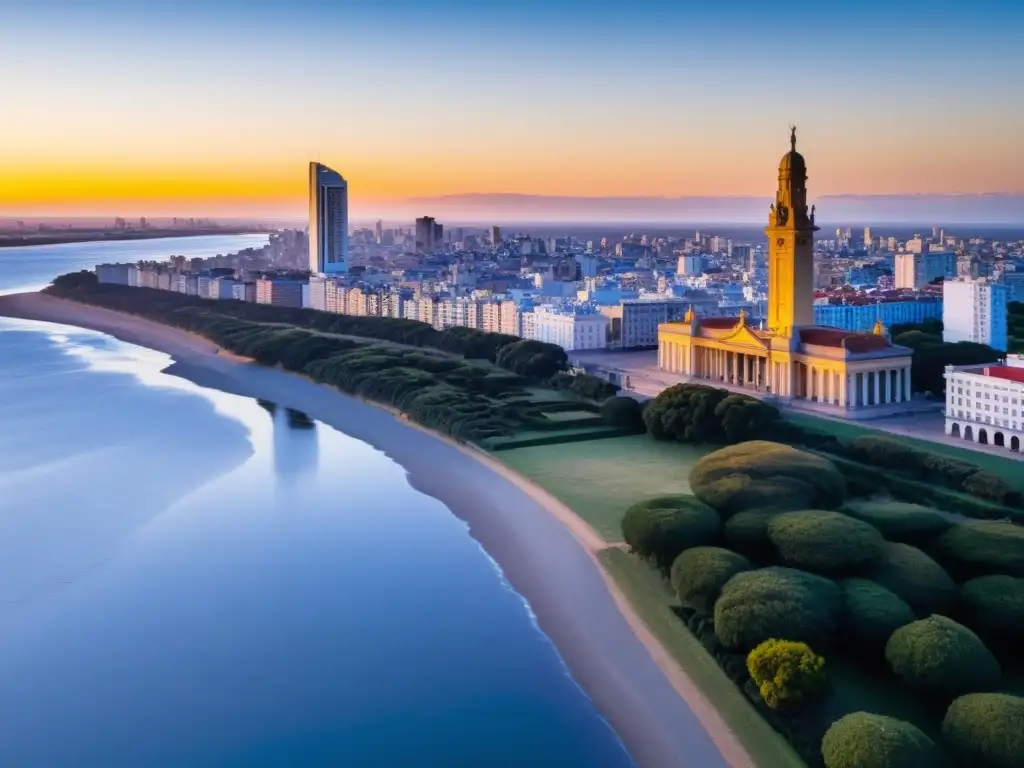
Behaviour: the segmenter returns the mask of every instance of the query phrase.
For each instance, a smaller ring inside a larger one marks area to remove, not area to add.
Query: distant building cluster
[[[698,322],[743,315],[746,326],[759,333],[770,329],[771,244],[759,236],[751,242],[712,232],[643,232],[541,235],[487,227],[446,226],[430,215],[401,226],[352,227],[348,209],[349,185],[341,174],[318,162],[309,165],[309,230],[273,233],[267,247],[206,259],[97,266],[100,281],[172,291],[213,300],[237,300],[355,315],[413,319],[440,328],[463,326],[557,343],[569,351],[657,348],[659,326],[691,317]],[[811,254],[809,316],[800,321],[853,333],[871,333],[879,323],[885,328],[942,319],[948,340],[972,340],[1006,350],[1005,304],[1024,299],[1024,244],[959,238],[937,226],[929,233],[885,234],[870,226],[801,233]],[[188,227],[204,223],[181,219],[176,225]]]

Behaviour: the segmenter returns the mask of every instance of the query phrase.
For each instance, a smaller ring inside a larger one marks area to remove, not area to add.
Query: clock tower
[[[806,187],[807,173],[804,158],[796,150],[796,127],[791,129],[791,149],[782,159],[779,166],[778,189],[775,201],[770,210],[768,225],[765,230],[769,245],[768,329],[777,336],[792,338],[797,327],[814,325],[813,300],[813,233],[817,230],[813,207],[808,212]]]

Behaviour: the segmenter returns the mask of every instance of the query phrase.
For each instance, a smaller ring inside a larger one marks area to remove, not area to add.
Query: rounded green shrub
[[[941,749],[922,731],[913,724],[883,715],[861,712],[853,712],[833,723],[824,736],[821,747],[825,768],[942,768],[949,764]]]
[[[976,635],[967,628],[946,617],[936,615],[909,624],[895,631],[886,645],[885,654],[891,669],[910,687],[928,694],[950,699],[968,693],[990,690],[999,684],[1002,675],[1000,666],[995,657]]]
[[[726,516],[769,504],[783,511],[817,508],[830,509],[840,506],[846,495],[846,480],[833,463],[826,458],[782,444],[765,441],[750,441],[720,449],[701,458],[691,470],[689,481],[693,493]]]
[[[769,539],[767,530],[769,521],[780,513],[773,509],[762,508],[738,513],[727,520],[724,527],[724,538],[726,547],[756,561],[775,560],[775,548]]]
[[[886,588],[903,600],[920,616],[926,616],[947,611],[956,598],[956,585],[942,567],[922,551],[909,545],[898,543],[886,543],[881,557],[867,573],[866,577]]]
[[[816,575],[788,568],[771,567],[737,574],[725,584],[714,609],[715,632],[724,647],[736,650],[748,650],[769,639],[783,637],[822,648],[827,646],[840,621],[842,606],[841,590],[834,582]]]
[[[863,579],[848,579],[839,583],[843,593],[844,606],[843,617],[844,639],[851,645],[873,651],[882,651],[895,630],[914,622],[916,618],[910,606],[889,590],[871,581]]]
[[[884,540],[880,533],[870,525],[836,512],[813,510],[783,513],[770,520],[767,526],[768,537],[776,549],[783,564],[796,568],[831,575],[860,573],[882,555]]]
[[[986,522],[956,525],[936,540],[932,550],[937,558],[952,572],[963,578],[982,575],[997,574],[1024,577],[1024,527],[1005,522]]]
[[[676,558],[671,570],[671,582],[681,601],[686,605],[704,614],[710,615],[724,585],[736,574],[750,569],[751,565],[743,556],[728,550],[716,547],[694,547],[683,552]]]
[[[1024,645],[1024,579],[1001,575],[991,575],[975,578],[965,583],[960,587],[961,606],[966,624],[972,628],[992,647],[1020,653]]]
[[[747,656],[747,669],[767,705],[773,709],[792,710],[811,703],[823,694],[827,685],[824,659],[813,652],[806,643],[785,640],[769,639],[753,649]]]
[[[852,517],[874,526],[886,540],[912,544],[925,543],[937,537],[953,526],[952,522],[939,510],[915,504],[893,501],[880,502],[860,500],[850,500],[842,506],[841,511]]]
[[[658,567],[667,570],[681,552],[692,547],[716,544],[719,537],[721,522],[716,511],[693,496],[668,496],[654,498],[632,505],[626,512],[622,522],[622,528],[624,539],[634,553],[655,563]]]
[[[962,696],[951,703],[942,724],[943,737],[953,755],[962,765],[974,768],[1019,768],[1024,762],[1024,698],[1002,693],[975,693]]]
[[[602,421],[605,425],[623,428],[638,433],[646,431],[643,419],[643,407],[641,403],[631,397],[625,396],[610,396],[601,405],[600,413]]]

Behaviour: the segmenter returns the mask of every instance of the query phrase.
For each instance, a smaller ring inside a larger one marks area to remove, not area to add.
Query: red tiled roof
[[[1020,383],[1024,383],[1024,368],[1019,368],[1002,365],[997,366],[986,366],[983,370],[984,375]]]
[[[819,327],[821,328],[805,328],[800,330],[800,341],[804,344],[827,347],[844,348],[853,353],[863,353],[890,348],[889,342],[882,336],[871,334],[850,332],[839,329]]]

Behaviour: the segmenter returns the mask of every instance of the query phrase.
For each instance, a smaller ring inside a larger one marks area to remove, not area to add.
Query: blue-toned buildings
[[[814,306],[814,321],[816,325],[832,327],[850,331],[863,332],[871,331],[878,319],[887,327],[897,324],[920,323],[930,319],[943,319],[943,300],[936,297],[924,297],[919,298],[873,303],[845,304],[819,304]]]

